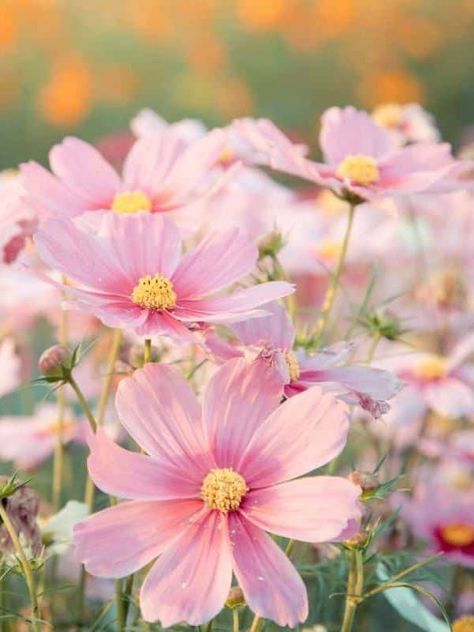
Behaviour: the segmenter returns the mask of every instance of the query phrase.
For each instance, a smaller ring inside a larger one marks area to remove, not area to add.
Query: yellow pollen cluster
[[[414,372],[417,377],[424,380],[434,380],[439,379],[445,376],[447,371],[447,367],[446,360],[440,356],[433,354],[432,355],[420,361],[415,368]]]
[[[121,213],[136,213],[142,211],[150,211],[152,207],[152,203],[149,197],[141,191],[137,190],[138,191],[130,191],[118,193],[115,195],[112,205],[112,210]]]
[[[224,513],[237,509],[248,490],[245,480],[241,475],[229,468],[217,468],[211,470],[204,479],[201,488],[201,496],[209,508],[218,510]]]
[[[318,255],[324,259],[334,261],[338,259],[341,253],[342,247],[342,242],[328,240],[321,243],[318,248]]]
[[[400,105],[395,103],[386,103],[378,106],[372,111],[372,116],[376,123],[387,129],[392,129],[396,128],[400,125],[402,118],[402,109]]]
[[[48,427],[47,430],[49,433],[54,434],[65,433],[71,430],[74,424],[73,420],[63,420],[62,422],[58,420],[54,420]]]
[[[376,161],[372,157],[361,155],[349,155],[340,163],[336,171],[337,176],[341,178],[348,179],[353,183],[365,186],[373,183],[379,181],[379,172]]]
[[[468,546],[474,543],[474,526],[468,524],[458,523],[454,523],[443,526],[440,530],[440,534],[444,542],[455,547],[463,547]]]
[[[153,276],[147,275],[141,278],[138,283],[134,288],[132,292],[131,298],[133,302],[143,308],[154,310],[169,310],[176,306],[176,294],[173,289],[173,284],[169,279],[159,274]]]
[[[290,379],[291,381],[295,381],[299,378],[300,374],[300,369],[298,361],[295,355],[292,351],[288,350],[284,353],[286,363],[288,368]]]
[[[455,620],[452,625],[453,632],[474,632],[474,615],[467,615]]]

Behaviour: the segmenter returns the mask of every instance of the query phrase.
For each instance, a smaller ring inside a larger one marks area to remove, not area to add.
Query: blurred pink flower
[[[351,107],[344,108],[332,107],[323,114],[320,138],[320,143],[326,164],[314,162],[306,158],[300,146],[294,144],[268,119],[259,120],[243,119],[235,121],[233,125],[234,133],[240,137],[242,143],[246,142],[249,148],[247,152],[253,164],[261,164],[302,178],[331,189],[340,196],[372,201],[389,196],[397,196],[429,191],[443,192],[467,187],[462,178],[471,167],[470,163],[453,160],[450,145],[445,143],[421,143],[399,148],[390,134],[376,123],[369,114]]]
[[[104,492],[132,500],[104,510],[77,524],[74,531],[77,554],[91,574],[106,577],[122,577],[136,571],[160,556],[151,568],[141,588],[140,602],[143,617],[149,621],[160,620],[164,628],[183,621],[196,626],[212,619],[224,607],[234,572],[250,608],[261,616],[292,627],[307,618],[307,596],[303,581],[279,547],[264,531],[299,540],[317,542],[337,539],[360,513],[358,501],[360,490],[346,479],[323,476],[297,478],[333,460],[344,447],[349,426],[345,405],[315,387],[278,406],[279,392],[265,366],[232,359],[216,372],[206,390],[202,411],[190,387],[177,371],[166,365],[148,364],[120,383],[116,403],[122,424],[147,454],[125,451],[99,432],[92,441],[88,467],[93,480]]]
[[[295,338],[295,329],[286,311],[275,302],[266,307],[270,315],[249,321],[234,324],[229,326],[238,339],[234,343],[226,342],[213,334],[207,335],[207,344],[217,359],[223,361],[233,357],[244,356],[250,360],[262,362],[271,368],[286,397],[290,397],[320,383],[322,388],[337,393],[338,397],[350,404],[358,405],[369,412],[376,419],[389,410],[388,401],[402,388],[402,382],[388,371],[361,365],[345,365],[353,347],[348,343],[340,343],[314,354],[309,353],[303,349],[293,350]]]
[[[193,339],[192,330],[197,323],[230,322],[263,315],[263,311],[254,309],[264,304],[293,292],[293,285],[283,282],[271,282],[239,290],[227,295],[210,296],[249,274],[255,266],[258,255],[257,247],[235,229],[211,234],[193,250],[181,257],[181,243],[178,229],[170,220],[160,215],[141,213],[134,216],[120,217],[114,213],[104,216],[97,235],[69,220],[51,220],[43,225],[34,237],[42,260],[84,287],[66,287],[75,299],[74,305],[92,313],[108,326],[134,329],[140,335],[160,334],[180,338]]]
[[[121,178],[93,146],[77,138],[68,137],[50,150],[51,173],[34,161],[21,165],[21,178],[28,195],[28,200],[33,207],[45,210],[51,215],[60,217],[80,215],[88,211],[102,211],[113,210],[119,213],[136,213],[141,211],[162,212],[174,210],[211,194],[220,184],[220,170],[211,178],[211,172],[226,146],[227,136],[223,131],[215,129],[193,143],[185,142],[169,129],[137,140],[127,155]]]
[[[0,262],[6,264],[12,264],[24,248],[29,238],[36,227],[38,218],[36,213],[26,201],[26,194],[18,175],[0,171],[0,193],[1,197],[0,212]]]
[[[440,140],[440,133],[436,126],[434,117],[417,103],[400,104],[396,103],[387,103],[378,105],[372,112],[372,116],[376,123],[385,129],[390,133],[398,145],[404,145],[408,143],[429,142],[436,142]]]
[[[15,350],[15,343],[13,338],[6,338],[0,342],[0,365],[1,369],[0,392],[0,397],[2,397],[15,389],[19,386],[21,379],[21,361]]]

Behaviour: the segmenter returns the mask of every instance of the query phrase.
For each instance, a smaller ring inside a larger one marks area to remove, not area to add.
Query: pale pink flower
[[[293,292],[293,285],[283,282],[272,282],[242,289],[226,295],[210,296],[248,275],[254,269],[258,255],[257,247],[235,229],[211,234],[193,250],[181,257],[181,243],[178,229],[170,220],[161,215],[141,213],[134,216],[119,217],[115,214],[104,215],[98,235],[68,220],[52,220],[44,224],[34,237],[42,260],[82,286],[68,289],[75,299],[75,305],[92,313],[108,326],[130,328],[142,335],[158,334],[191,339],[191,329],[202,323],[230,322],[263,315],[264,311],[255,308]]]
[[[403,387],[401,381],[388,371],[361,365],[348,365],[347,361],[353,346],[348,343],[341,343],[312,354],[301,348],[293,350],[295,339],[295,329],[286,311],[275,302],[266,307],[269,312],[268,316],[231,325],[230,327],[238,340],[228,343],[211,333],[207,334],[207,344],[217,360],[224,361],[232,357],[243,356],[252,361],[262,362],[271,368],[285,396],[290,397],[319,383],[323,389],[334,392],[347,403],[360,406],[377,419],[391,408],[387,402]]]
[[[376,123],[385,129],[391,134],[398,145],[404,145],[408,143],[427,142],[436,142],[440,140],[440,133],[436,125],[433,115],[426,111],[417,103],[400,104],[396,103],[385,103],[377,106],[372,112],[372,116]]]
[[[130,500],[81,521],[73,530],[77,554],[91,574],[104,577],[125,577],[160,557],[151,567],[140,591],[141,612],[146,621],[160,620],[164,628],[183,621],[195,626],[210,620],[220,612],[228,595],[233,572],[251,609],[261,616],[292,627],[307,618],[307,596],[303,581],[283,552],[265,531],[307,542],[336,540],[352,520],[361,517],[358,502],[360,490],[346,479],[324,476],[297,478],[331,461],[344,447],[349,425],[345,405],[315,387],[278,406],[279,390],[261,364],[249,366],[243,359],[231,360],[213,375],[205,393],[202,411],[190,387],[177,371],[166,365],[149,364],[121,382],[115,402],[123,425],[147,454],[125,451],[99,432],[92,441],[88,467],[93,480],[104,492]]]
[[[0,342],[0,366],[1,370],[0,391],[0,397],[2,397],[15,389],[19,386],[21,379],[21,361],[15,350],[15,343],[13,338],[9,337],[4,339]]]
[[[220,185],[216,178],[210,178],[210,173],[226,146],[227,136],[223,131],[216,129],[192,143],[185,142],[171,131],[167,130],[136,141],[126,158],[121,178],[93,146],[77,138],[68,137],[50,150],[51,173],[37,163],[31,162],[21,165],[22,182],[29,196],[30,204],[59,217],[80,215],[89,211],[102,211],[113,210],[120,214],[135,213],[142,211],[158,212],[173,211],[210,194]]]
[[[26,194],[19,177],[15,172],[3,171],[0,175],[0,195],[1,199],[0,210],[0,263],[10,264],[14,262],[27,243],[37,224],[38,218],[31,206],[26,203]]]
[[[13,461],[16,467],[20,469],[29,470],[37,467],[53,453],[61,427],[58,420],[58,408],[56,404],[44,403],[37,407],[32,416],[12,416],[0,418],[0,459],[7,461]],[[71,410],[67,408],[62,426],[62,440],[64,444],[74,441],[84,441],[87,421],[75,419]]]
[[[143,108],[134,116],[130,123],[130,127],[134,135],[138,138],[146,138],[161,133],[166,130],[171,131],[184,141],[189,143],[199,139],[205,136],[207,132],[205,125],[199,119],[183,119],[177,122],[169,123],[155,111],[150,108]]]
[[[368,113],[349,107],[343,109],[334,107],[323,113],[320,142],[326,164],[317,163],[307,159],[298,145],[294,145],[271,121],[264,119],[257,120],[245,119],[234,121],[234,133],[240,137],[242,143],[246,142],[249,148],[246,153],[251,156],[251,163],[266,165],[329,188],[339,195],[358,200],[379,200],[383,197],[405,195],[429,191],[447,191],[467,187],[462,178],[470,168],[469,163],[453,160],[450,144],[424,143],[399,148],[389,133],[377,124]]]

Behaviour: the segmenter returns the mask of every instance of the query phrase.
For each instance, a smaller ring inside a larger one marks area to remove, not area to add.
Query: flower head
[[[75,549],[90,573],[104,577],[123,577],[156,559],[141,588],[140,603],[144,619],[151,621],[159,619],[165,628],[182,620],[196,626],[213,618],[225,605],[234,572],[249,607],[261,616],[275,620],[280,625],[294,626],[307,617],[307,599],[304,583],[285,555],[265,531],[313,543],[337,539],[360,513],[358,502],[360,490],[346,479],[324,476],[298,478],[333,459],[344,448],[348,427],[346,406],[315,387],[279,406],[280,393],[266,367],[236,359],[225,364],[214,375],[206,390],[201,411],[194,394],[178,372],[165,365],[148,364],[120,383],[116,403],[122,424],[147,454],[128,452],[109,440],[101,431],[92,440],[88,465],[92,477],[101,490],[130,500],[92,516],[75,526]]]

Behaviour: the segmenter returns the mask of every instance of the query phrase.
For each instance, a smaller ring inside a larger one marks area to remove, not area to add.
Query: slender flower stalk
[[[147,338],[144,342],[144,364],[151,362],[152,356],[152,350],[151,339]]]
[[[104,421],[106,408],[107,406],[111,390],[115,366],[119,353],[122,336],[122,331],[118,328],[114,330],[113,335],[112,344],[110,350],[102,389],[99,400],[97,416],[97,425],[102,426]]]
[[[2,502],[0,502],[0,517],[10,537],[25,577],[32,609],[32,618],[31,622],[33,632],[40,632],[40,616],[39,607],[34,576],[32,568],[26,556],[17,533]]]
[[[239,632],[239,613],[237,608],[235,608],[232,610],[233,620],[233,632]]]
[[[357,204],[351,202],[348,215],[348,220],[342,246],[337,264],[336,269],[326,293],[320,318],[316,324],[314,335],[319,342],[326,328],[339,291],[340,283],[348,250],[355,212]]]
[[[360,602],[363,592],[364,578],[363,553],[361,550],[355,549],[350,551],[350,562],[347,589],[344,614],[341,632],[351,632],[353,627],[354,620],[357,608]]]
[[[64,464],[64,421],[66,404],[65,391],[65,385],[58,387],[57,394],[58,413],[57,420],[57,433],[53,464],[52,499],[53,508],[56,513],[60,509]],[[58,341],[60,345],[67,347],[68,333],[68,317],[66,309],[62,309],[59,330]]]

